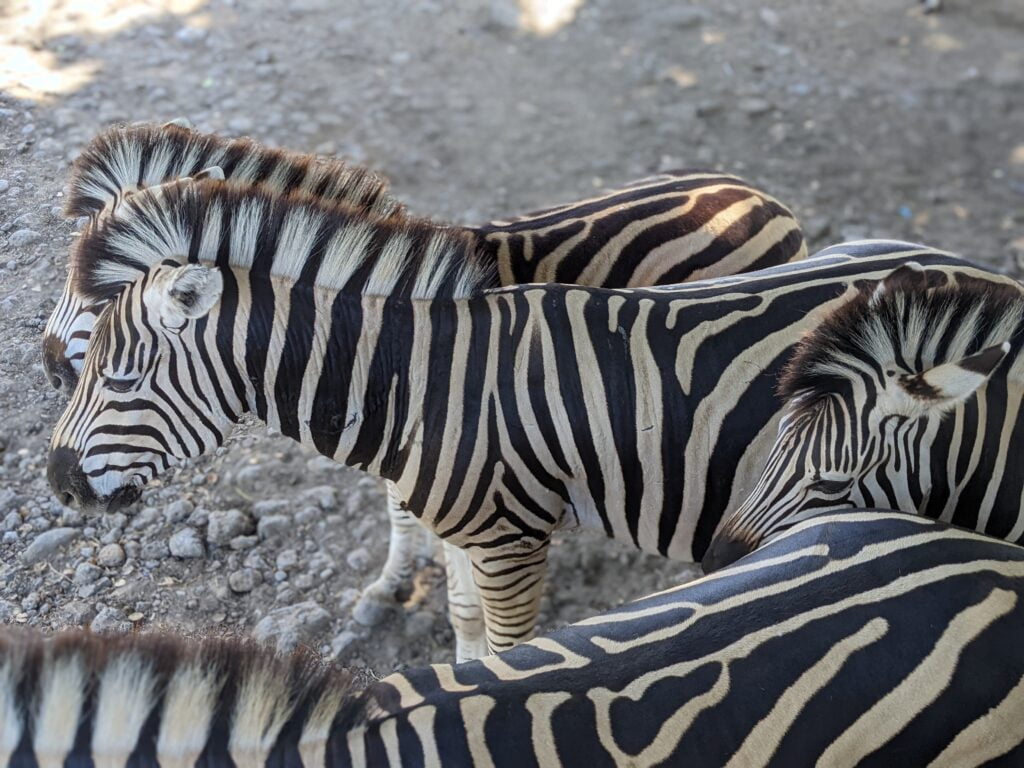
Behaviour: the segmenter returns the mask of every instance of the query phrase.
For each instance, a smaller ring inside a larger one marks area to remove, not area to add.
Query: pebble
[[[262,517],[258,523],[257,530],[259,540],[264,541],[271,539],[277,539],[285,536],[291,527],[291,520],[288,516],[275,514]]]
[[[187,559],[202,558],[205,554],[205,550],[201,539],[198,532],[193,528],[183,528],[175,533],[171,536],[168,543],[170,554],[178,558]]]
[[[76,585],[83,586],[95,582],[102,576],[103,572],[101,568],[89,562],[82,562],[76,567],[73,580]]]
[[[331,643],[331,654],[336,659],[341,657],[349,651],[359,639],[355,633],[349,630],[344,630],[335,637]]]
[[[0,194],[5,193],[10,187],[10,182],[6,179],[0,179]]]
[[[750,116],[758,116],[769,112],[772,108],[772,104],[768,101],[762,98],[756,97],[747,97],[739,100],[737,106],[741,111]]]
[[[243,568],[229,574],[228,579],[228,585],[233,592],[240,593],[246,593],[250,592],[262,582],[262,577],[258,571],[250,568]]]
[[[1,528],[5,531],[12,531],[17,529],[22,523],[22,519],[19,513],[13,511],[8,513],[5,517]]]
[[[333,509],[337,508],[337,490],[334,486],[324,485],[320,485],[309,489],[301,495],[303,501],[317,504],[322,509]]]
[[[188,500],[180,499],[169,504],[164,508],[163,515],[165,520],[170,523],[178,523],[187,519],[194,509],[194,505]]]
[[[8,239],[8,245],[12,247],[23,247],[37,242],[42,238],[41,234],[31,229],[26,228],[17,230],[10,235]]]
[[[236,536],[251,533],[252,529],[252,520],[240,510],[236,509],[210,511],[207,530],[207,541],[212,545],[217,546],[226,545]]]
[[[433,614],[428,611],[418,610],[407,615],[405,620],[404,633],[407,638],[412,639],[420,639],[430,634],[433,628],[435,618]]]
[[[102,547],[97,556],[97,562],[100,566],[110,568],[119,567],[124,564],[126,557],[124,550],[119,544],[113,542]]]
[[[244,535],[242,536],[238,536],[232,539],[229,544],[230,549],[234,551],[242,551],[251,549],[259,544],[259,537],[252,535]]]
[[[273,641],[281,651],[290,651],[301,643],[307,644],[321,635],[329,628],[331,620],[330,614],[315,601],[307,601],[272,610],[257,623],[253,630],[253,637],[261,642]]]
[[[371,561],[371,556],[368,550],[364,547],[360,547],[353,550],[347,555],[346,560],[349,567],[355,571],[360,573],[364,572],[369,568]]]
[[[287,549],[281,551],[277,556],[275,562],[276,569],[280,571],[287,571],[295,568],[299,562],[299,556],[295,549]]]
[[[23,560],[28,564],[33,564],[48,558],[58,550],[80,536],[82,532],[76,529],[60,527],[52,529],[39,534],[22,555]]]
[[[139,555],[145,560],[156,560],[165,559],[169,553],[169,545],[167,540],[160,539],[153,541],[149,541],[143,544]]]
[[[130,622],[126,620],[123,611],[114,607],[106,607],[99,611],[90,624],[90,631],[100,634],[104,633],[123,634],[129,632],[132,626]]]
[[[268,499],[255,502],[252,506],[251,511],[253,517],[260,521],[264,516],[286,514],[291,504],[287,500],[277,499]]]
[[[95,618],[96,614],[94,607],[88,602],[84,600],[76,600],[67,604],[58,610],[64,621],[71,625],[82,626],[88,624]]]

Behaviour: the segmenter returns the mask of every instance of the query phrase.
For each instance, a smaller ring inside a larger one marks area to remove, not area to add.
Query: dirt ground
[[[599,188],[674,166],[712,166],[746,175],[791,205],[803,220],[813,248],[864,236],[922,240],[1019,276],[1024,262],[1024,5],[1018,0],[948,0],[942,14],[923,16],[912,0],[776,0],[773,6],[727,0],[685,4],[660,0],[537,0],[521,9],[511,0],[147,0],[0,0],[0,618],[45,627],[79,624],[117,630],[160,623],[250,630],[286,643],[301,640],[376,672],[453,657],[440,569],[425,569],[408,605],[372,631],[350,620],[352,602],[382,563],[387,544],[383,494],[377,482],[317,457],[255,425],[240,430],[224,449],[167,477],[127,513],[95,519],[63,508],[51,498],[44,477],[47,436],[64,403],[43,380],[39,336],[60,291],[76,226],[62,217],[62,188],[77,150],[107,123],[188,116],[200,128],[302,150],[346,155],[385,172],[414,212],[470,223],[581,197]],[[541,623],[551,629],[679,580],[687,569],[595,537],[576,535],[557,540]]]

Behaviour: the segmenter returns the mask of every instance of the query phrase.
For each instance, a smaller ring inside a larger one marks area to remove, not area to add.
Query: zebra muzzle
[[[82,468],[77,455],[72,449],[63,446],[52,449],[48,457],[47,476],[51,489],[61,504],[71,507],[87,508],[96,506],[99,500],[89,483],[87,477]]]

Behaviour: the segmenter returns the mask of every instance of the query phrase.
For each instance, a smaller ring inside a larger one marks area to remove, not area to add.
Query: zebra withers
[[[728,564],[795,520],[820,511],[852,506],[875,506],[920,513],[1018,543],[1024,540],[1024,472],[1016,462],[1024,449],[1024,354],[1024,289],[1019,284],[963,281],[951,286],[912,262],[893,274],[872,293],[859,296],[827,317],[799,346],[780,381],[780,394],[788,403],[763,474],[751,495],[723,526],[703,561],[706,571]]]
[[[18,768],[70,765],[344,768],[351,766],[621,766],[686,765],[698,768],[728,766],[932,765],[941,768],[1018,763],[1024,762],[1024,610],[1024,549],[918,517],[878,511],[833,513],[799,524],[731,569],[617,608],[492,657],[459,666],[437,665],[390,675],[357,694],[351,691],[348,674],[303,652],[283,657],[243,640],[182,640],[168,633],[101,638],[75,631],[48,642],[15,628],[0,633],[0,764]]]
[[[471,558],[482,621],[457,632],[461,645],[483,652],[481,628],[492,649],[509,647],[533,632],[550,537],[556,528],[590,527],[648,550],[689,561],[702,555],[722,515],[748,494],[768,451],[779,406],[772,381],[798,334],[811,328],[820,315],[912,257],[949,276],[1012,283],[948,255],[905,243],[860,243],[811,260],[744,275],[662,289],[608,290],[559,285],[535,285],[491,290],[492,266],[465,233],[411,220],[385,223],[339,207],[211,182],[176,184],[134,197],[79,242],[76,265],[83,295],[109,302],[90,347],[82,380],[53,434],[48,474],[59,499],[105,509],[135,499],[144,484],[179,459],[201,455],[220,445],[240,414],[249,412],[328,457],[391,480],[418,520]],[[199,264],[187,264],[181,251],[198,253]]]

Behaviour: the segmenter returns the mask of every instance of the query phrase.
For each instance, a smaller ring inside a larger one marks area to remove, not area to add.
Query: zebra
[[[838,308],[803,340],[780,380],[780,395],[787,404],[763,474],[750,496],[722,528],[703,560],[706,572],[729,563],[802,516],[849,506],[874,506],[917,512],[1014,542],[1024,542],[1024,474],[1009,460],[1024,451],[1024,353],[1024,287],[1017,283],[961,281],[951,286],[912,261],[883,281],[873,293],[862,295]]]
[[[500,284],[556,282],[612,287],[682,282],[748,271],[806,258],[807,251],[801,228],[792,213],[778,201],[735,176],[706,170],[668,171],[585,200],[465,229],[494,265]],[[390,195],[387,179],[357,166],[264,147],[248,139],[227,140],[175,122],[160,126],[149,124],[113,127],[96,138],[76,161],[67,204],[68,214],[96,219],[107,214],[134,192],[183,177],[199,178],[206,167],[218,168],[229,181],[264,184],[279,192],[304,191],[327,200],[352,204],[374,216],[404,216],[404,206]],[[391,532],[387,560],[379,577],[365,589],[352,614],[368,626],[380,623],[396,602],[394,598],[409,584],[417,558],[432,551],[430,535],[403,509],[400,494],[387,483],[387,508]],[[53,386],[70,394],[80,375],[91,330],[103,305],[88,303],[75,292],[73,271],[43,333],[43,366]],[[456,582],[468,579],[468,563],[449,568],[449,578]]]
[[[357,692],[349,672],[301,649],[285,655],[237,638],[187,639],[170,629],[110,638],[73,631],[49,639],[16,627],[0,632],[0,765],[22,768],[69,765],[186,767],[193,766],[344,768],[351,766],[691,766],[930,765],[934,766],[1019,765],[1024,759],[1024,655],[1018,649],[1024,626],[1024,549],[915,516],[879,511],[843,511],[804,521],[735,566],[585,620],[495,656],[459,665],[440,665],[394,673]]]
[[[470,564],[477,597],[455,621],[460,659],[508,647],[532,636],[551,534],[557,528],[592,528],[646,550],[685,560],[700,559],[722,515],[748,494],[764,460],[780,407],[771,383],[797,335],[861,283],[877,280],[912,257],[946,274],[1009,282],[952,256],[909,244],[865,243],[821,258],[742,275],[666,288],[608,290],[566,285],[495,286],[493,266],[466,233],[410,219],[386,222],[301,197],[283,197],[209,181],[177,184],[131,197],[118,214],[80,238],[74,258],[80,294],[109,304],[93,332],[83,376],[52,436],[47,475],[59,501],[106,510],[135,501],[145,483],[180,459],[199,456],[220,445],[245,411],[326,456],[392,481],[409,511]]]

